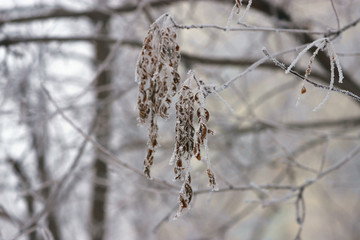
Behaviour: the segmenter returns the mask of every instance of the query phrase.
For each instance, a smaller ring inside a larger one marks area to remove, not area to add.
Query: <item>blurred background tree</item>
[[[94,239],[277,239],[357,239],[360,234],[360,193],[359,189],[360,161],[360,86],[358,60],[360,53],[359,17],[360,7],[357,1],[324,0],[320,1],[256,0],[251,1],[217,0],[83,0],[2,0],[0,8],[0,90],[0,175],[0,239]],[[171,109],[169,121],[159,121],[159,148],[156,152],[152,169],[153,181],[143,175],[143,161],[146,150],[147,129],[137,125],[137,86],[134,75],[137,59],[150,24],[167,11],[173,18],[181,53],[179,71],[182,83],[186,78],[188,70],[192,69],[205,85],[218,90],[207,97],[206,104],[211,116],[208,124],[217,134],[208,137],[209,153],[219,190],[212,192],[207,185],[206,164],[191,159],[193,196],[191,207],[178,220],[173,220],[178,207],[177,199],[181,184],[173,181],[173,168],[168,165],[175,143],[175,111]],[[321,38],[318,42],[325,45],[312,60],[310,76],[307,70],[311,56],[319,45],[308,50],[288,75],[263,53],[263,48],[287,67],[307,45]],[[335,68],[334,87],[329,98],[316,112],[312,111],[327,96],[331,78],[331,45],[340,63],[344,77],[343,83],[338,83],[339,71]],[[304,75],[309,81],[303,87]]]

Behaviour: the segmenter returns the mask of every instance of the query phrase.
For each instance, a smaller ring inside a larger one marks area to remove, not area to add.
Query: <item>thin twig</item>
[[[327,153],[328,151],[330,138],[328,137],[326,142],[325,143],[324,151],[322,156],[320,166],[318,171],[318,175],[321,174],[321,173],[323,170],[327,156]]]
[[[304,80],[312,85],[316,87],[341,93],[351,97],[355,100],[360,102],[360,97],[353,93],[349,91],[341,89],[334,87],[331,88],[331,87],[317,83],[307,78],[306,78],[297,72],[293,70],[290,70],[289,72],[301,79]],[[282,63],[280,62],[272,56],[269,53],[266,49],[267,48],[263,48],[263,52],[267,57],[273,61],[275,65],[283,69],[283,70],[287,70],[286,66]]]
[[[337,26],[339,32],[340,30],[340,22],[335,6],[333,0],[330,0],[332,7],[336,17],[337,22]]]
[[[313,31],[305,29],[296,29],[278,28],[260,27],[254,26],[250,27],[230,28],[225,27],[215,24],[200,24],[182,25],[178,24],[172,17],[171,19],[172,23],[173,21],[174,26],[180,29],[215,29],[225,31],[242,31],[259,32],[257,31],[264,32],[286,33],[301,34],[306,34],[323,35],[327,37],[333,36],[337,36],[352,27],[356,26],[360,21],[360,17],[348,24],[342,28],[339,27],[338,30],[334,31]]]
[[[337,55],[343,57],[347,57],[360,56],[360,52],[356,52],[346,53],[340,52],[336,52]]]
[[[280,141],[270,134],[269,134],[272,139],[280,148],[286,155],[283,157],[287,159],[290,164],[294,165],[299,168],[305,170],[309,172],[314,173],[316,174],[317,172],[315,169],[308,167],[307,166],[302,164],[297,161],[296,160],[295,156],[288,150],[286,146],[281,143]]]
[[[307,34],[321,35],[330,34],[328,33],[330,32],[322,31],[314,31],[303,29],[292,29],[280,28],[258,27],[257,26],[247,27],[229,28],[225,27],[215,24],[201,24],[181,25],[177,24],[172,18],[173,23],[176,28],[189,30],[192,29],[215,29],[225,31],[234,31],[234,32],[238,31],[259,32],[266,32],[285,33],[302,34],[306,33]]]
[[[299,185],[272,185],[274,184],[257,185],[257,186],[262,189],[281,190],[290,190],[293,192],[298,190],[302,188],[305,188],[311,185],[327,175],[340,168],[345,164],[355,157],[356,155],[360,153],[360,146],[357,146],[345,156],[342,160],[337,163],[334,164],[320,174],[316,177],[312,179],[306,181]],[[244,186],[238,186],[223,188],[221,188],[217,191],[213,193],[216,193],[232,191],[245,191],[254,190],[254,186],[252,185],[246,185]],[[199,189],[201,190],[194,191],[193,194],[196,195],[208,193],[210,191],[207,189]]]
[[[299,227],[295,240],[301,240],[301,234],[303,229],[305,217],[306,215],[305,200],[303,196],[303,193],[305,188],[303,187],[299,189],[298,195],[295,203],[296,211],[296,220],[299,225]]]
[[[60,108],[52,97],[49,92],[43,84],[41,84],[41,86],[46,95],[49,99],[50,101],[65,121],[69,124],[81,135],[95,147],[102,151],[105,155],[109,157],[109,159],[104,159],[107,163],[116,166],[121,166],[139,175],[144,177],[143,172],[122,161],[105,148],[91,137],[87,134],[79,127],[68,117],[65,114]],[[178,187],[164,180],[154,178],[152,181],[165,185],[170,188],[174,188],[177,189]]]
[[[155,233],[156,233],[159,228],[160,228],[162,224],[166,222],[168,220],[169,220],[172,213],[175,212],[178,207],[178,205],[175,205],[163,218],[159,221],[153,229],[152,232]]]

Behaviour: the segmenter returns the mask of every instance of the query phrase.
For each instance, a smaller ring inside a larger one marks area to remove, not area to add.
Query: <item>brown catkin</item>
[[[180,91],[179,98],[176,104],[176,110],[175,145],[173,156],[173,160],[175,164],[174,168],[175,178],[173,179],[183,181],[186,175],[186,171],[188,163],[193,155],[194,143],[194,137],[195,129],[193,125],[194,105],[195,101],[194,99],[194,95],[190,87],[190,83],[187,79],[184,83]]]
[[[213,190],[217,190],[217,185],[214,174],[211,168],[210,160],[208,154],[207,138],[208,134],[214,135],[214,132],[208,128],[207,123],[210,118],[210,114],[206,107],[205,100],[206,96],[208,95],[210,90],[205,87],[203,81],[199,80],[194,76],[193,77],[197,85],[198,92],[195,95],[195,100],[198,106],[197,111],[198,126],[195,133],[195,137],[194,142],[195,142],[194,153],[195,157],[199,160],[205,161],[207,165],[207,173],[209,180],[209,185]],[[202,154],[201,150],[203,147],[205,150],[205,154]]]
[[[210,117],[210,114],[205,105],[205,98],[211,91],[206,87],[202,81],[197,79],[192,71],[189,77],[182,85],[179,92],[180,77],[178,72],[178,68],[180,61],[180,48],[176,41],[176,33],[170,16],[165,14],[152,24],[144,41],[136,66],[136,80],[139,86],[138,94],[137,107],[139,114],[138,120],[140,124],[147,126],[148,130],[147,152],[144,161],[144,174],[151,179],[151,174],[150,169],[153,164],[155,151],[158,147],[158,117],[162,118],[166,120],[169,116],[169,111],[173,97],[178,93],[178,100],[175,105],[176,110],[175,143],[174,151],[170,162],[174,165],[174,171],[175,175],[174,180],[182,182],[182,186],[180,190],[178,199],[179,209],[176,216],[180,215],[184,209],[188,209],[193,196],[193,191],[191,185],[191,159],[194,155],[197,159],[207,163],[207,173],[209,180],[209,184],[212,190],[216,190],[216,184],[214,172],[210,169],[210,162],[208,157],[207,138],[208,134],[213,134],[213,131],[208,128],[207,123]],[[205,149],[205,154],[203,154],[201,149]],[[193,120],[197,118],[197,122]]]
[[[190,76],[183,84],[180,90],[179,98],[176,104],[176,125],[175,130],[176,134],[175,139],[175,146],[172,158],[170,163],[175,163],[174,170],[175,175],[174,180],[182,181],[183,183],[182,187],[179,193],[179,209],[176,216],[178,216],[182,213],[184,209],[188,208],[192,198],[191,177],[191,159],[194,155],[199,160],[204,160],[207,164],[207,174],[209,178],[209,184],[214,191],[216,188],[215,176],[213,172],[210,168],[210,162],[207,155],[207,135],[214,133],[207,127],[207,123],[210,117],[210,113],[205,106],[205,98],[208,93],[205,89],[204,83],[195,77],[194,73],[190,72]],[[205,148],[205,154],[200,153],[202,148]],[[195,129],[195,115],[197,118],[197,126]],[[192,85],[196,86],[193,91]]]
[[[137,107],[139,112],[139,116],[138,120],[140,124],[147,125],[149,134],[147,146],[148,147],[144,162],[144,174],[149,178],[151,177],[150,172],[150,168],[153,163],[154,154],[158,145],[157,136],[158,138],[158,116],[166,120],[169,116],[168,112],[171,103],[171,99],[175,96],[180,81],[180,77],[178,71],[178,67],[180,60],[180,48],[176,41],[176,34],[175,29],[170,23],[168,15],[164,15],[151,25],[147,35],[144,40],[143,46],[136,65],[136,80],[139,84]]]

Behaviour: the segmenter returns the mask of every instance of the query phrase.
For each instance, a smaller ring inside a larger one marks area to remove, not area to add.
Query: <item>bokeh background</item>
[[[212,24],[225,27],[235,2],[231,0],[78,0],[0,0],[0,239],[92,239],[96,240],[109,239],[187,239],[191,240],[220,239],[279,240],[296,239],[360,239],[360,155],[356,155],[360,140],[360,102],[342,93],[332,92],[330,99],[316,112],[312,111],[327,94],[326,90],[306,84],[306,93],[302,95],[300,104],[295,106],[303,84],[301,79],[285,72],[269,60],[238,78],[227,88],[217,94],[210,94],[206,101],[210,116],[209,126],[217,133],[208,138],[209,154],[219,187],[219,192],[211,192],[207,185],[206,164],[192,159],[192,174],[194,195],[190,209],[174,220],[178,205],[177,201],[181,183],[173,182],[173,168],[168,164],[174,147],[175,127],[174,109],[167,121],[159,120],[159,141],[161,146],[156,153],[152,171],[155,181],[148,180],[142,174],[147,138],[147,128],[138,125],[136,104],[138,87],[135,78],[136,61],[149,27],[158,17],[167,12],[181,25]],[[360,50],[359,18],[360,6],[357,0],[304,0],[300,1],[278,0],[254,0],[241,24],[236,23],[249,2],[243,0],[240,13],[234,15],[230,27],[244,30],[228,32],[214,28],[177,29],[182,58],[179,70],[183,82],[191,68],[207,85],[220,86],[247,70],[251,65],[264,57],[263,46],[272,54],[290,50],[275,57],[288,66],[305,45],[328,34],[342,67],[345,76],[343,85],[336,82],[335,86],[360,96],[359,64]],[[325,49],[315,58],[309,80],[328,86],[330,81],[329,57]],[[304,76],[313,48],[296,65],[295,70]],[[302,29],[321,33],[280,32],[274,29]]]

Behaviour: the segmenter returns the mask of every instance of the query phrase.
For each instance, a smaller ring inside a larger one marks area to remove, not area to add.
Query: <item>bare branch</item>
[[[330,0],[334,13],[335,14],[337,23],[338,31],[340,30],[340,21],[335,7],[334,2],[333,0]]]
[[[353,93],[349,91],[341,89],[335,87],[331,88],[331,87],[325,85],[319,84],[307,78],[306,78],[297,72],[293,70],[290,70],[289,72],[301,79],[304,80],[314,86],[320,88],[332,91],[341,93],[345,95],[349,96],[355,100],[359,102],[360,102],[360,97]],[[287,69],[284,64],[275,59],[272,55],[271,57],[270,55],[266,49],[264,47],[263,51],[266,56],[274,62],[274,64],[284,70],[288,70]]]
[[[57,110],[64,120],[70,124],[74,129],[88,141],[97,148],[102,151],[105,155],[109,157],[110,158],[103,161],[105,161],[109,164],[116,166],[121,166],[143,177],[144,177],[143,173],[142,171],[137,169],[122,161],[111,153],[111,152],[106,149],[87,134],[79,127],[69,118],[63,112],[55,101],[51,96],[49,92],[43,84],[42,88],[49,100]],[[177,186],[174,185],[167,182],[166,181],[155,178],[154,177],[152,181],[153,181],[171,188],[177,189]]]

